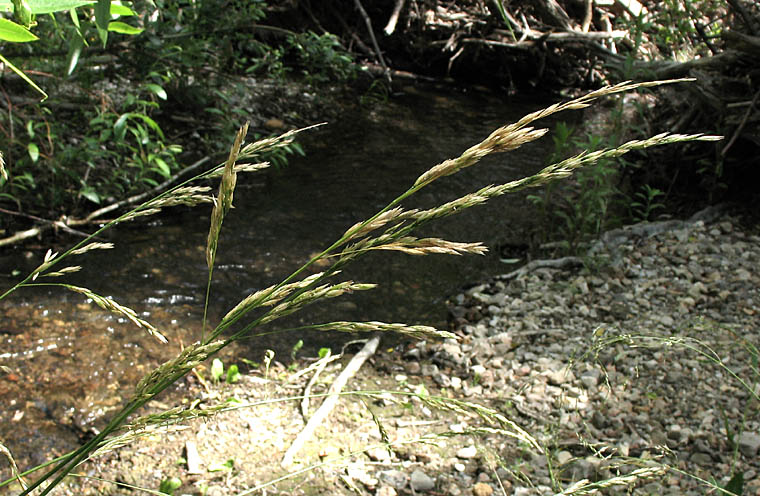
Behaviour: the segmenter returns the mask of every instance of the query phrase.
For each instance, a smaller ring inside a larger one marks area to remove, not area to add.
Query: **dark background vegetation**
[[[760,11],[757,3],[738,0],[595,1],[569,0],[460,1],[415,0],[357,1],[158,0],[127,3],[137,15],[118,18],[143,32],[135,35],[112,33],[104,47],[99,40],[92,7],[77,8],[78,28],[67,12],[37,16],[33,32],[41,38],[35,43],[1,44],[2,53],[51,95],[44,103],[30,86],[5,66],[0,83],[0,144],[9,178],[0,181],[0,228],[9,240],[21,228],[74,225],[92,211],[159,186],[205,155],[218,162],[241,121],[250,120],[256,136],[283,131],[284,127],[310,124],[344,107],[380,105],[403,85],[446,83],[455,92],[475,87],[515,99],[532,92],[567,95],[624,80],[696,77],[696,83],[660,90],[614,105],[604,124],[613,137],[600,143],[577,131],[555,140],[556,153],[610,145],[664,130],[680,133],[702,132],[727,136],[723,142],[669,147],[580,176],[581,191],[591,185],[626,199],[618,209],[627,220],[650,220],[667,209],[678,212],[729,199],[751,203],[756,197],[760,77]],[[594,232],[608,226],[599,220],[598,197],[580,211],[558,203],[547,194],[534,198],[544,209],[576,223],[574,229]],[[293,146],[270,158],[280,168],[301,148]],[[296,88],[309,88],[318,96],[305,103]]]

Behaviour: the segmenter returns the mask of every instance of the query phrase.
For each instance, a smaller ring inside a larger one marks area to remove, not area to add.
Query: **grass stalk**
[[[242,147],[245,127],[238,133],[227,161],[223,166],[186,181],[118,218],[97,231],[93,236],[116,224],[140,215],[153,213],[176,197],[178,191],[190,201],[196,201],[197,192],[182,189],[192,180],[221,172],[222,180],[212,213],[206,252],[208,275],[201,340],[151,372],[140,381],[133,396],[97,436],[63,459],[20,495],[25,496],[54,476],[52,481],[39,495],[44,496],[124,424],[129,416],[196,366],[234,341],[248,337],[254,328],[296,311],[311,303],[359,290],[370,290],[375,286],[348,281],[331,284],[324,282],[339,272],[341,268],[372,249],[388,249],[416,254],[445,253],[482,253],[483,248],[480,244],[458,243],[432,238],[420,239],[411,236],[412,232],[428,222],[455,214],[506,193],[546,184],[570,175],[578,168],[605,158],[656,145],[697,140],[707,141],[721,139],[716,136],[661,134],[646,140],[636,140],[611,149],[584,153],[550,166],[532,176],[500,185],[491,185],[435,208],[421,211],[404,211],[400,206],[402,202],[436,180],[475,165],[485,156],[513,150],[544,135],[548,130],[529,127],[532,122],[561,111],[587,108],[596,98],[637,88],[684,81],[670,80],[642,83],[624,83],[600,89],[565,103],[557,104],[527,115],[515,123],[498,128],[485,139],[454,159],[444,161],[419,176],[413,185],[368,219],[351,227],[337,240],[274,286],[253,294],[229,312],[207,336],[206,319],[214,262],[223,219],[231,207],[236,179],[236,162],[250,157],[267,147],[283,146],[298,130]],[[428,405],[453,411],[474,413],[497,425],[509,435],[526,442],[539,451],[540,447],[529,435],[513,422],[494,411],[473,403],[418,395]],[[60,255],[48,253],[41,266],[2,295],[0,299],[45,273],[64,258],[83,248],[92,238],[87,238]],[[332,322],[334,328],[353,331],[382,330],[402,330],[401,324]],[[318,261],[331,256],[337,259],[324,272],[296,281],[301,274]],[[263,310],[233,334],[221,339],[222,333],[256,309]],[[372,232],[385,226],[385,231],[379,236],[369,237]],[[422,332],[406,326],[407,333]]]

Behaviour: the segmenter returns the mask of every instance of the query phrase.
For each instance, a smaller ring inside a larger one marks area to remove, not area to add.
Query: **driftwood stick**
[[[568,256],[556,259],[540,260],[532,261],[520,268],[507,274],[496,276],[496,279],[501,280],[508,280],[521,277],[529,273],[534,270],[541,268],[547,268],[562,269],[572,267],[583,266],[583,261],[580,257]]]
[[[398,19],[400,12],[403,7],[405,0],[397,0],[391,15],[387,24],[384,29],[385,35],[391,35],[395,30]]]
[[[294,457],[298,453],[305,443],[312,435],[316,428],[321,424],[334,408],[339,398],[339,394],[342,390],[349,379],[353,377],[367,359],[374,354],[379,344],[380,340],[380,336],[373,336],[352,359],[335,380],[330,388],[327,396],[320,407],[309,420],[303,430],[299,434],[286,452],[282,460],[281,465],[286,468],[292,466]]]
[[[758,100],[758,97],[760,97],[760,91],[756,92],[739,125],[736,129],[734,133],[729,141],[721,151],[721,156],[725,157],[729,150],[741,134]]]
[[[133,205],[155,194],[168,186],[182,176],[199,167],[209,160],[209,157],[204,157],[152,189],[148,191],[131,197],[107,206],[92,212],[82,219],[72,219],[64,217],[58,220],[50,220],[23,214],[4,211],[9,214],[26,216],[42,224],[26,230],[19,231],[8,237],[0,239],[0,247],[14,244],[39,235],[51,229],[56,228],[85,237],[90,235],[72,227],[93,223],[104,214],[126,206]]]
[[[360,0],[355,0],[355,4],[365,22],[379,62],[386,72],[388,69],[387,64],[386,64],[379,46],[375,37],[372,25],[371,20],[362,5]]]
[[[180,177],[196,169],[211,159],[207,156],[199,160],[182,170],[178,173],[150,190],[115,203],[97,210],[89,214],[81,223],[88,223],[101,216],[106,213],[116,210],[125,206],[133,205],[146,199],[162,190],[174,182]]]
[[[304,389],[303,398],[301,402],[301,412],[305,420],[308,420],[308,415],[311,393],[311,389],[318,379],[321,373],[329,362],[334,361],[330,351],[328,350],[325,356],[316,363],[316,367],[314,373],[308,382]]]

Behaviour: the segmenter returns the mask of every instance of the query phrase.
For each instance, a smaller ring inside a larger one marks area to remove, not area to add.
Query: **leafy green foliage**
[[[165,494],[173,495],[176,490],[182,486],[182,482],[179,478],[175,477],[169,477],[171,478],[166,478],[161,481],[158,491]]]

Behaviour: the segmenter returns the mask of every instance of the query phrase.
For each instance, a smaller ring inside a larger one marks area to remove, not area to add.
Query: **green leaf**
[[[222,377],[224,373],[224,369],[223,364],[221,360],[216,358],[212,361],[211,372],[211,376],[214,381],[219,381],[221,377]]]
[[[93,203],[100,204],[101,200],[97,192],[92,186],[86,186],[80,190],[80,195],[93,202]]]
[[[123,22],[117,21],[111,21],[108,25],[107,31],[109,31],[127,35],[136,35],[141,33],[145,30],[142,28],[137,28]]]
[[[171,170],[168,164],[164,160],[159,157],[153,157],[153,161],[157,167],[156,171],[164,177],[168,179],[171,175]]]
[[[95,9],[95,16],[96,26],[104,48],[106,45],[108,34],[108,27],[110,20],[110,10],[111,0],[98,0]]]
[[[32,13],[36,15],[68,10],[87,5],[94,4],[96,0],[27,0]],[[9,12],[13,11],[13,7],[12,0],[0,0],[0,11],[4,11]]]
[[[29,143],[27,146],[27,150],[32,162],[36,163],[38,161],[39,157],[39,151],[38,146],[34,143]]]
[[[236,364],[233,364],[229,366],[226,376],[226,383],[231,384],[238,382],[242,377],[240,373]]]
[[[113,16],[135,16],[136,14],[132,9],[125,5],[114,3],[112,3],[110,7],[110,14]]]
[[[743,494],[744,482],[743,472],[736,472],[724,488],[728,492],[735,495],[740,496]]]
[[[159,98],[163,100],[167,100],[167,95],[165,91],[161,86],[157,84],[150,83],[145,85],[146,88],[152,92]]]
[[[23,26],[14,22],[4,18],[0,18],[0,40],[20,43],[34,41],[38,39],[33,33]]]
[[[215,462],[209,465],[206,469],[210,472],[229,471],[234,467],[234,459],[229,459],[223,463]]]
[[[172,495],[176,489],[182,486],[182,481],[176,477],[172,477],[162,480],[159,487],[159,492],[165,494]]]
[[[49,96],[25,74],[20,70],[13,65],[10,61],[0,54],[0,60],[4,63],[14,72],[26,82],[36,90],[43,95],[42,102]]]
[[[320,348],[318,352],[318,355],[320,359],[324,358],[331,351],[330,348],[326,348],[322,347],[324,348]]]
[[[127,119],[133,114],[129,113],[125,113],[120,116],[114,124],[114,130],[115,138],[119,141],[123,141],[126,133],[126,127]]]
[[[67,56],[67,64],[66,75],[68,76],[72,74],[77,64],[83,49],[85,45],[83,38],[79,36],[72,36],[69,42],[69,50]]]

